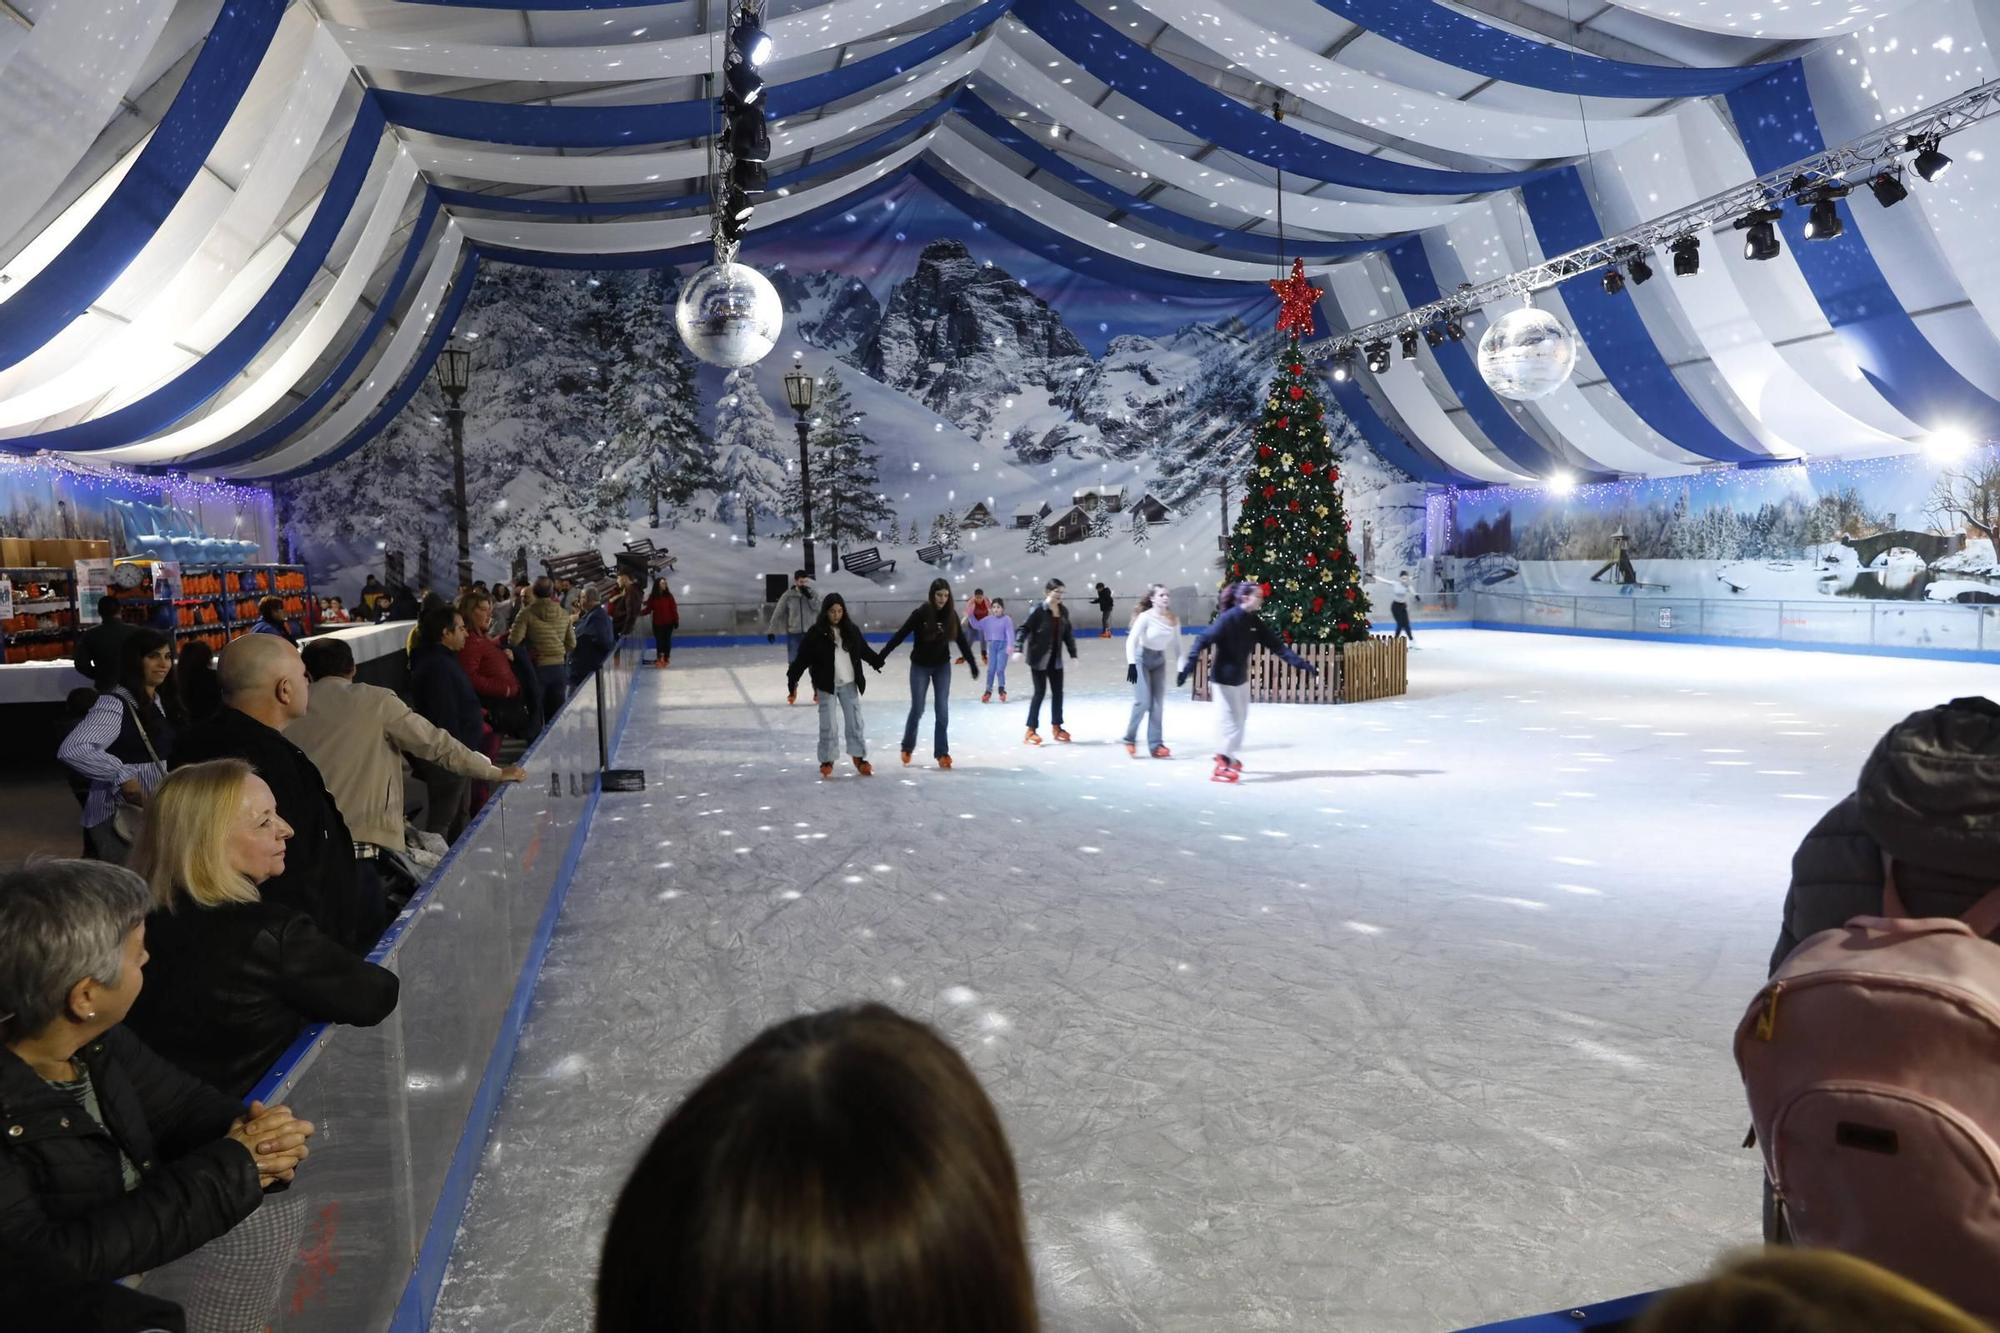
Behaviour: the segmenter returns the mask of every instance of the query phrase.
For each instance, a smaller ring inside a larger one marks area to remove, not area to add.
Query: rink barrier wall
[[[1588,1333],[1623,1333],[1636,1325],[1638,1319],[1661,1293],[1653,1292],[1624,1297],[1592,1305],[1476,1326],[1458,1333],[1572,1333],[1576,1330],[1584,1330]]]
[[[403,986],[397,1011],[375,1028],[320,1026],[305,1032],[250,1094],[268,1103],[285,1102],[319,1126],[312,1159],[292,1191],[307,1203],[308,1223],[269,1327],[282,1332],[426,1329],[494,1115],[501,1100],[532,993],[598,800],[600,754],[614,748],[629,715],[638,653],[626,645],[559,711],[520,762],[530,776],[495,793],[369,956],[397,973]]]

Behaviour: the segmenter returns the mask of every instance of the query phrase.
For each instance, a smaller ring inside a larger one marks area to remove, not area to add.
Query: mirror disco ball
[[[1577,351],[1575,336],[1551,313],[1530,306],[1509,313],[1493,323],[1482,337],[1478,351],[1478,366],[1484,380],[1498,393],[1514,400],[1535,400],[1547,396],[1568,380],[1575,366]]]
[[[683,286],[675,308],[675,324],[682,339],[696,357],[711,365],[732,369],[756,364],[772,350],[783,326],[782,302],[770,281],[754,268],[733,262],[703,268]]]

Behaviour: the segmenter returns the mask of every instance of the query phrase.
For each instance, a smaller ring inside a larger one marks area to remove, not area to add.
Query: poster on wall
[[[74,565],[76,585],[77,615],[79,627],[87,627],[99,624],[98,601],[111,587],[111,571],[114,562],[110,558],[78,560]]]

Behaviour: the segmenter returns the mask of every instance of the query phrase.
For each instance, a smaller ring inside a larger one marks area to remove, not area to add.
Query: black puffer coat
[[[1807,937],[1862,915],[1879,913],[1882,906],[1882,854],[1895,860],[1898,886],[1908,910],[1915,916],[1959,916],[2000,883],[2000,706],[1983,698],[1965,698],[1912,714],[1884,735],[1865,763],[1855,792],[1829,811],[1808,834],[1794,856],[1781,930],[1771,961],[1772,971]]]
[[[257,1208],[262,1198],[255,1160],[243,1146],[223,1136],[243,1109],[236,1101],[170,1065],[123,1028],[113,1028],[80,1052],[91,1076],[105,1124],[93,1123],[72,1097],[43,1081],[23,1060],[0,1048],[0,1246],[49,1256],[85,1279],[117,1279],[179,1258],[228,1231]],[[119,1162],[119,1146],[141,1174],[141,1184],[125,1192]]]

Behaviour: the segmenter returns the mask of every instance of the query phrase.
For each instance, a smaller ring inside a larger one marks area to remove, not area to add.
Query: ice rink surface
[[[1022,746],[1028,673],[1005,708],[953,678],[953,771],[898,761],[907,654],[871,680],[864,704],[877,777],[817,779],[814,708],[784,704],[781,649],[683,649],[669,672],[643,671],[619,763],[647,769],[647,792],[605,797],[555,937],[438,1309],[440,1330],[586,1330],[598,1238],[626,1168],[691,1083],[767,1024],[806,1010],[871,997],[935,1023],[962,1047],[1001,1110],[1020,1163],[1049,1330],[1440,1330],[1653,1288],[1697,1273],[1720,1249],[1757,1239],[1758,1169],[1728,1044],[1765,972],[1795,843],[1845,791],[1881,730],[1912,709],[1996,688],[1992,666],[1446,629],[1423,633],[1407,699],[1344,707],[1253,707],[1241,786],[1209,783],[1214,718],[1182,690],[1168,704],[1168,762],[1126,757],[1123,642],[1079,639],[1064,745]]]

